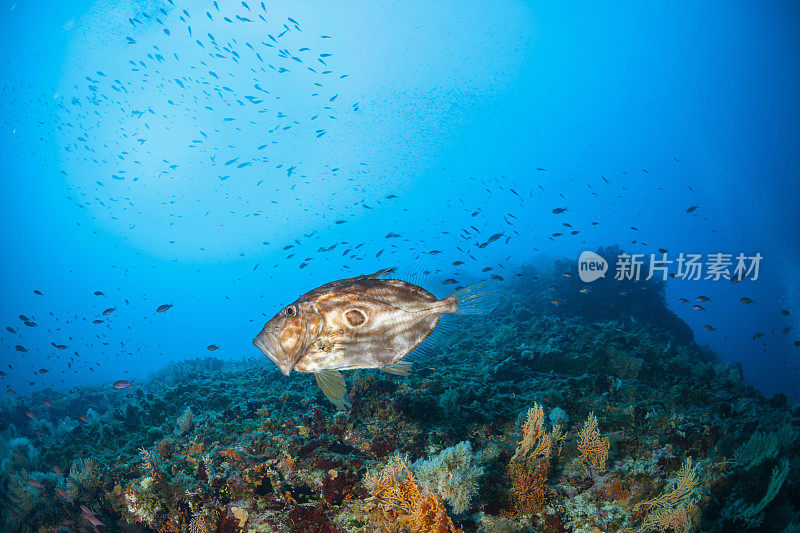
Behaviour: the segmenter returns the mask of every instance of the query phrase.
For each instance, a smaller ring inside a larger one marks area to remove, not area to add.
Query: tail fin
[[[498,303],[500,294],[499,284],[493,281],[485,280],[455,291],[455,292],[445,299],[455,302],[456,308],[454,312],[458,314],[469,315],[483,314],[488,313],[496,307]]]

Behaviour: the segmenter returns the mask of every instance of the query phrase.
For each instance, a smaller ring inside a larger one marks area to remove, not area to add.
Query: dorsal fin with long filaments
[[[419,287],[435,295],[436,290],[433,283],[433,279],[436,272],[431,270],[427,270],[417,265],[410,265],[400,269],[396,269],[388,275],[382,277],[387,278],[396,279],[410,283]]]
[[[365,278],[370,279],[387,278],[391,276],[389,275],[397,271],[397,267],[389,267],[380,270],[372,274],[366,275],[362,277]]]
[[[374,273],[337,280],[324,284],[310,292],[313,292],[330,289],[342,285],[359,281],[359,280],[372,279],[379,279],[383,277],[389,277],[387,276],[398,269],[395,267],[388,267],[380,270]]]

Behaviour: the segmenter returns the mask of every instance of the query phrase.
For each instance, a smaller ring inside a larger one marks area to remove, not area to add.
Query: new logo
[[[603,257],[596,253],[591,251],[585,251],[580,254],[578,262],[578,271],[581,281],[588,283],[594,281],[600,277],[604,277],[608,269],[607,261]]]

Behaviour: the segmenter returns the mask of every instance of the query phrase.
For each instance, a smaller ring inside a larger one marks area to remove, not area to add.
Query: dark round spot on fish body
[[[348,324],[352,327],[357,327],[363,325],[366,321],[366,316],[362,310],[358,309],[350,309],[344,313],[345,318]]]

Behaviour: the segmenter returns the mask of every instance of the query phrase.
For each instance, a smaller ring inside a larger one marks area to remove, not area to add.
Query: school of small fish
[[[377,210],[392,213],[408,209],[401,191],[371,190],[356,178],[371,172],[365,162],[357,172],[331,160],[323,175],[281,152],[281,146],[327,142],[340,119],[360,115],[364,104],[346,97],[349,77],[336,60],[337,37],[307,30],[299,17],[274,17],[264,2],[221,5],[216,1],[188,4],[183,8],[168,0],[168,6],[139,10],[119,37],[129,53],[107,68],[87,70],[72,94],[58,96],[58,131],[65,142],[62,155],[70,168],[93,168],[93,180],[81,182],[68,198],[78,209],[115,219],[128,212],[148,217],[137,196],[139,189],[192,181],[179,162],[164,157],[150,172],[137,171],[154,150],[150,132],[158,130],[177,134],[170,124],[180,122],[189,152],[214,178],[203,185],[225,200],[226,214],[249,223],[270,221],[270,206],[275,203],[233,202],[231,182],[254,191],[289,194],[299,185],[331,180],[359,196],[348,211],[315,213],[329,226],[347,225],[361,213]],[[594,214],[580,212],[581,193],[602,199],[604,209],[624,200],[627,187],[604,175],[586,178],[585,187],[571,184],[567,193],[548,189],[547,168],[536,167],[523,179],[494,176],[468,177],[471,187],[499,200],[502,211],[486,209],[470,198],[457,195],[444,201],[459,207],[462,217],[434,230],[450,244],[430,247],[430,235],[412,235],[396,227],[383,229],[371,239],[331,239],[315,228],[284,243],[268,238],[260,244],[282,256],[278,263],[306,270],[328,256],[340,255],[349,270],[366,260],[390,261],[409,254],[422,263],[437,256],[458,258],[427,272],[460,294],[465,273],[479,270],[494,282],[502,282],[512,256],[498,250],[524,239],[532,252],[540,251],[537,242],[573,239],[575,246],[595,247],[587,233],[601,224]],[[31,376],[27,384],[69,383],[69,373],[85,374],[122,356],[134,358],[140,353],[135,332],[126,328],[125,317],[135,315],[149,321],[181,312],[184,303],[160,296],[154,305],[148,295],[125,295],[120,288],[101,286],[85,288],[86,301],[77,302],[75,310],[41,316],[26,310],[0,334],[0,343],[11,355],[0,377],[4,381],[9,372]],[[397,317],[384,321],[381,309],[358,307],[323,311],[325,326],[288,326],[299,319],[285,314],[293,308],[308,320],[311,304],[319,306],[322,286],[284,309],[256,336],[256,345],[283,371],[314,372],[326,395],[339,405],[345,400],[339,379],[320,378],[348,368],[406,369],[402,359],[436,328],[439,320],[427,315],[407,337],[396,333]],[[401,339],[390,355],[351,346],[371,346],[369,335],[357,335],[345,342],[335,331],[356,331],[358,319],[371,326],[376,321],[383,327],[371,333],[381,340],[390,335]],[[640,241],[645,229],[632,212],[623,227],[632,232],[630,245],[665,254],[668,250]],[[338,289],[351,291],[373,283],[385,286],[391,281],[374,275],[339,282]],[[558,308],[569,298],[588,296],[593,288],[583,284],[573,295],[554,285],[550,302]],[[402,285],[404,302],[430,302],[430,293],[413,284]],[[702,205],[674,208],[674,214],[709,224]],[[253,40],[232,38],[230,29],[256,25],[264,38]],[[198,348],[212,352],[226,348],[215,338],[202,338]],[[709,297],[700,294],[690,308],[701,313],[713,305]],[[123,376],[109,385],[120,392],[134,385],[134,376]],[[156,40],[142,40],[139,32],[154,25],[161,30]],[[300,214],[311,213],[315,205],[295,197]],[[63,333],[66,329],[86,323],[83,338]],[[179,204],[187,199],[176,193],[164,198],[165,205]],[[314,106],[297,106],[292,95],[302,93]],[[28,331],[46,327],[48,343]],[[740,295],[738,303],[757,308],[756,300]],[[47,302],[46,291],[31,288],[36,300]],[[458,306],[428,310],[435,315],[457,311]],[[164,74],[167,65],[184,73],[181,77]],[[197,216],[215,216],[205,205]],[[636,176],[656,180],[645,168]],[[704,324],[705,332],[716,332],[714,324]],[[760,340],[766,333],[756,331],[751,339]],[[176,244],[167,232],[164,245]],[[677,302],[688,305],[692,300],[682,296]],[[254,260],[251,271],[257,271],[262,263]],[[17,394],[5,381],[6,394]],[[53,97],[44,94],[36,107]],[[226,118],[209,124],[223,112]]]

